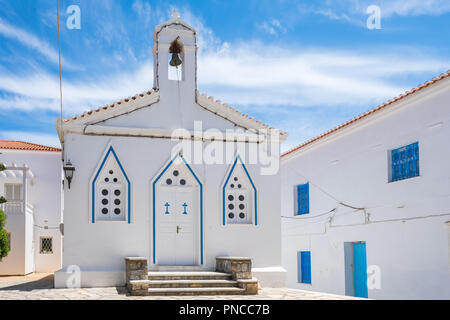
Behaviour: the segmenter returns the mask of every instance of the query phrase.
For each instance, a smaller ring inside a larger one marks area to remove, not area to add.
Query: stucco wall
[[[288,283],[290,287],[341,294],[345,294],[344,242],[367,241],[367,264],[379,266],[381,271],[381,289],[369,290],[369,298],[450,298],[450,288],[448,231],[445,223],[450,217],[450,164],[447,160],[450,154],[447,147],[450,134],[450,113],[448,103],[450,99],[449,80],[444,80],[432,88],[425,89],[420,94],[404,99],[393,107],[363,120],[331,137],[305,148],[294,156],[286,156],[282,163],[281,177],[282,185],[282,216],[294,217],[294,186],[309,181],[310,193],[310,214],[297,219],[282,218],[283,265],[288,271]],[[420,177],[389,183],[389,150],[419,141],[420,159]],[[312,262],[312,285],[297,283],[297,270],[296,251],[310,250]],[[370,223],[366,225],[364,213],[338,204],[340,202],[366,209]],[[324,214],[337,207],[335,214]],[[330,227],[329,217],[333,217]]]
[[[94,136],[69,134],[66,137],[66,159],[70,159],[76,169],[71,189],[64,188],[65,215],[64,266],[77,265],[86,271],[124,270],[124,258],[128,256],[152,257],[152,212],[151,181],[170,158],[172,148],[177,143],[166,139]],[[260,175],[258,164],[246,166],[258,190],[258,225],[234,225],[222,226],[221,187],[230,164],[216,165],[201,165],[191,164],[192,169],[204,185],[204,254],[204,269],[214,269],[216,255],[251,256],[255,267],[281,266],[281,247],[279,207],[279,175]],[[131,224],[125,222],[90,222],[91,210],[89,204],[89,182],[110,142],[131,182]]]
[[[7,229],[12,226],[13,214],[9,215],[6,228],[12,235],[12,241],[14,246],[15,239],[23,239],[24,244],[22,250],[26,250],[26,260],[17,264],[14,268],[23,269],[25,273],[35,272],[53,272],[61,268],[62,262],[62,237],[58,227],[62,221],[61,202],[62,193],[61,186],[62,177],[61,164],[61,154],[56,152],[21,151],[7,150],[2,150],[0,157],[0,161],[9,165],[14,162],[17,166],[28,165],[34,176],[33,184],[30,178],[27,179],[27,202],[34,207],[32,216],[29,214],[23,217],[24,228],[12,230]],[[53,254],[49,255],[41,255],[39,252],[40,236],[53,236]],[[4,183],[22,183],[22,176],[15,178],[8,178],[0,177],[0,194],[4,194]],[[0,262],[0,273],[3,269],[2,262]],[[44,229],[47,225],[48,229]],[[3,261],[8,261],[8,258]]]

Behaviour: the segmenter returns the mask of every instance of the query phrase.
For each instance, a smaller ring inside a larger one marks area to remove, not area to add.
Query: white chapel
[[[55,273],[55,286],[59,288],[68,286],[78,273],[80,285],[86,287],[124,285],[128,279],[125,259],[132,257],[144,261],[149,272],[211,272],[217,270],[218,258],[234,257],[251,261],[251,272],[261,286],[284,286],[285,271],[281,265],[280,178],[278,171],[280,145],[287,137],[287,133],[276,130],[212,98],[200,93],[197,89],[197,32],[181,19],[175,10],[171,20],[155,27],[153,36],[154,76],[153,89],[65,120],[57,119],[56,124],[63,151],[64,166],[73,176],[64,184],[64,236],[63,267]]]

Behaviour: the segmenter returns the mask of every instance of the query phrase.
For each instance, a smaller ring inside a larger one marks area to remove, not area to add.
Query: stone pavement
[[[72,289],[53,289],[53,274],[32,274],[27,276],[22,276],[0,277],[0,300],[101,300],[243,300],[241,299],[250,300],[348,300],[356,298],[343,296],[292,289],[282,288],[265,288],[261,289],[258,295],[239,296],[184,296],[170,297],[166,296],[160,297],[155,296],[133,297],[128,295],[125,287],[92,288]]]

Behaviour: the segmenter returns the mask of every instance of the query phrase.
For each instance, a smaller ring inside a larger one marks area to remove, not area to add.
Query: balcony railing
[[[25,211],[32,214],[34,209],[34,207],[30,204],[26,203],[24,207],[24,201],[9,201],[5,203],[0,205],[1,210],[5,212],[7,214],[23,214],[24,212],[24,208],[25,206]]]

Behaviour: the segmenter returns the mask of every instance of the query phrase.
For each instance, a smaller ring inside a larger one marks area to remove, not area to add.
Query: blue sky
[[[339,124],[450,69],[450,0],[325,0],[321,1],[259,0],[157,1],[147,0],[60,0],[63,71],[64,113],[66,117],[151,89],[153,82],[152,34],[154,26],[169,19],[174,6],[179,9],[182,18],[199,31],[199,60],[198,85],[200,91],[235,106],[240,110],[275,127],[289,131],[290,136],[282,149],[286,150]],[[59,146],[54,123],[59,113],[59,93],[56,0],[0,0],[0,139],[24,140]],[[66,8],[74,4],[81,8],[81,30],[68,30]],[[378,5],[381,10],[381,29],[369,30],[365,24],[369,16],[365,11],[369,5]]]

